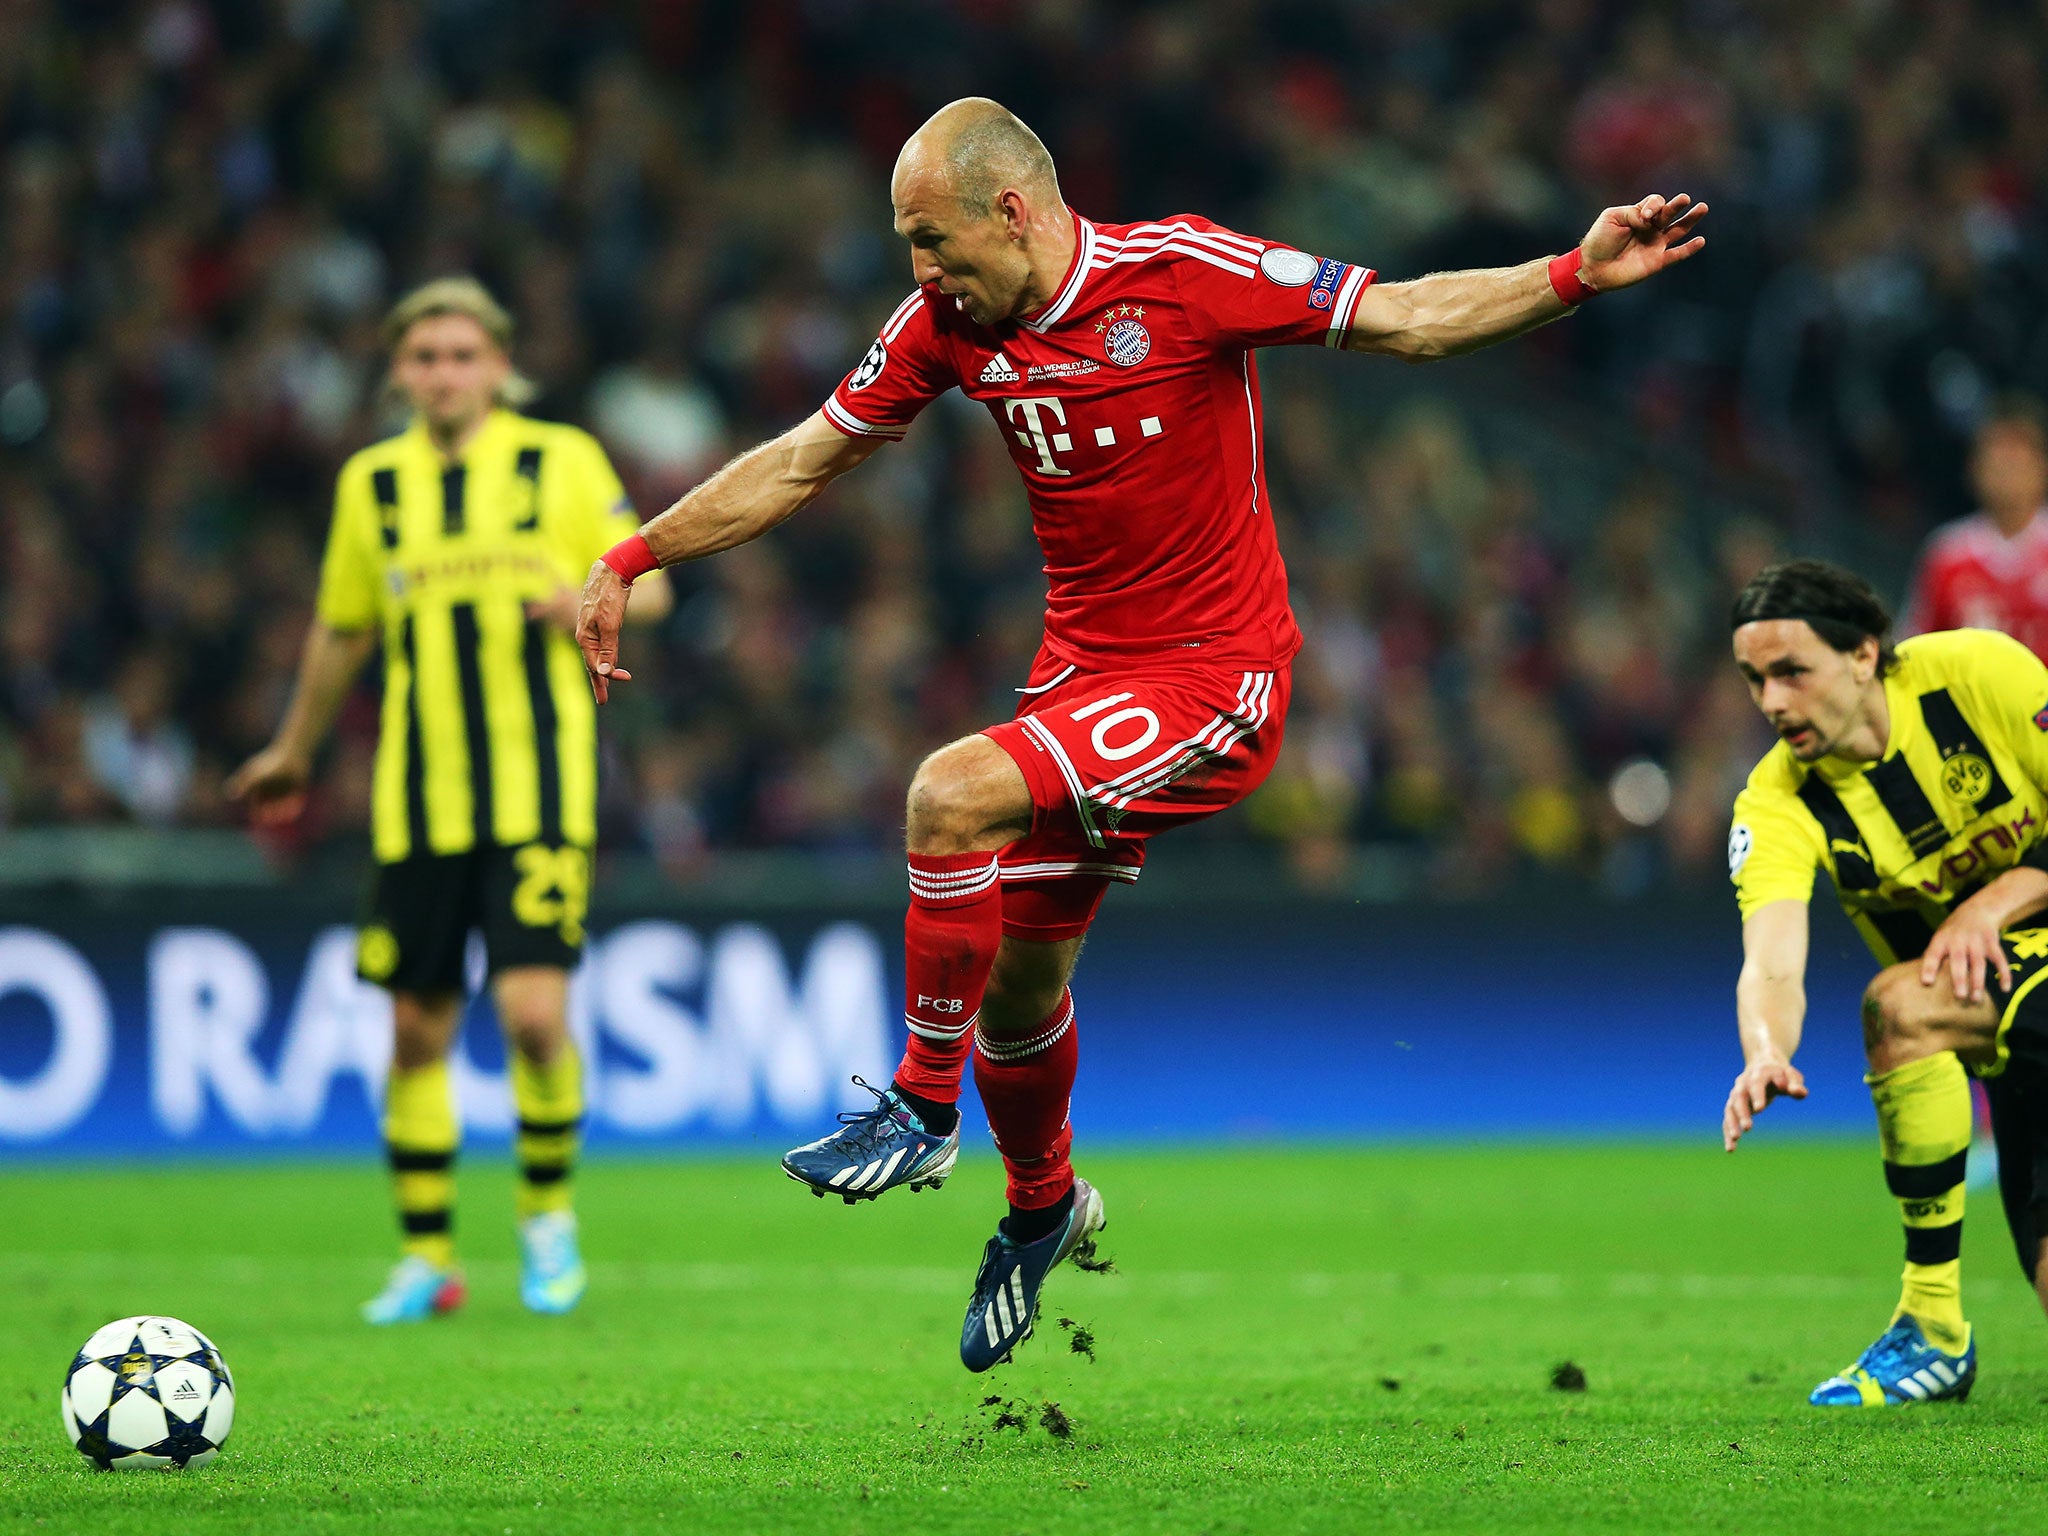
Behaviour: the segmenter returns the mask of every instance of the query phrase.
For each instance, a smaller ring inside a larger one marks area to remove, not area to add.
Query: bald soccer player
[[[1009,1211],[986,1246],[961,1334],[962,1361],[974,1372],[996,1365],[1031,1332],[1044,1276],[1065,1258],[1087,1257],[1104,1220],[1102,1196],[1070,1168],[1068,1107],[1078,1054],[1071,977],[1084,936],[1110,883],[1136,880],[1152,835],[1224,810],[1258,787],[1278,754],[1297,632],[1264,484],[1256,347],[1314,344],[1422,361],[1469,352],[1561,317],[1596,292],[1629,286],[1699,251],[1702,204],[1656,196],[1602,213],[1576,250],[1511,267],[1384,283],[1370,269],[1233,232],[1195,214],[1121,226],[1091,222],[1065,205],[1048,151],[1024,123],[992,100],[966,99],[943,108],[905,144],[891,181],[895,228],[909,242],[916,285],[820,412],[724,468],[592,567],[577,631],[599,699],[624,678],[616,644],[632,581],[655,568],[710,555],[764,534],[908,428],[922,408],[954,386],[986,406],[1026,485],[1049,584],[1044,636],[1016,718],[942,747],[921,764],[907,795],[906,1055],[873,1108],[782,1160],[790,1178],[852,1201],[942,1183],[957,1159],[959,1083],[968,1058],[1008,1175]]]

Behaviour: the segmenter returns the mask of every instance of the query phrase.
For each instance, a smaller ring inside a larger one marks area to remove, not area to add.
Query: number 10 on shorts
[[[1153,711],[1141,705],[1114,710],[1097,721],[1091,732],[1091,743],[1098,756],[1110,761],[1118,761],[1133,756],[1149,747],[1160,735],[1160,723]],[[1073,721],[1081,722],[1127,702],[1135,695],[1120,691],[1071,712]],[[1134,736],[1112,743],[1112,735],[1128,735],[1128,722],[1142,722]]]

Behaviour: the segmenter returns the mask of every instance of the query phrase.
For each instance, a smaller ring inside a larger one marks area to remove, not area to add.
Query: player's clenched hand
[[[1945,968],[1956,1000],[1964,1002],[1980,1002],[1986,999],[1987,970],[1995,970],[2001,986],[2009,992],[2012,984],[2011,967],[2001,941],[1997,922],[1991,913],[1967,900],[1954,910],[1936,932],[1923,955],[1919,978],[1924,986],[1935,986]]]
[[[295,820],[303,810],[312,769],[308,757],[284,745],[273,743],[255,754],[225,782],[225,791],[230,799],[248,801],[253,822],[261,826],[279,826]]]
[[[1743,1134],[1753,1128],[1755,1118],[1777,1097],[1806,1098],[1807,1092],[1802,1073],[1790,1063],[1778,1060],[1761,1060],[1750,1065],[1736,1078],[1724,1110],[1724,1149],[1732,1152]]]
[[[618,641],[631,587],[603,560],[594,562],[583,590],[574,635],[583,655],[595,697],[600,704],[607,702],[611,682],[631,679],[631,673],[617,665]]]
[[[1605,209],[1581,241],[1582,266],[1578,277],[1598,293],[1630,286],[1698,253],[1705,239],[1694,232],[1709,208],[1705,203],[1695,204],[1689,194],[1681,193],[1669,199],[1653,193],[1636,204]]]

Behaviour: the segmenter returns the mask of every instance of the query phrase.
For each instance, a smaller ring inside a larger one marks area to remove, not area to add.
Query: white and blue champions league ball
[[[76,1449],[102,1470],[197,1467],[213,1460],[228,1436],[235,1410],[233,1378],[219,1352],[206,1336],[178,1319],[140,1315],[110,1323],[91,1335],[72,1361],[60,1400],[65,1429]]]

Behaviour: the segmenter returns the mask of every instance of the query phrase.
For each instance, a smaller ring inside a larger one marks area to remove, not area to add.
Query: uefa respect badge
[[[1349,268],[1349,263],[1327,258],[1319,262],[1307,296],[1307,304],[1311,309],[1326,310],[1332,306],[1336,292]]]

